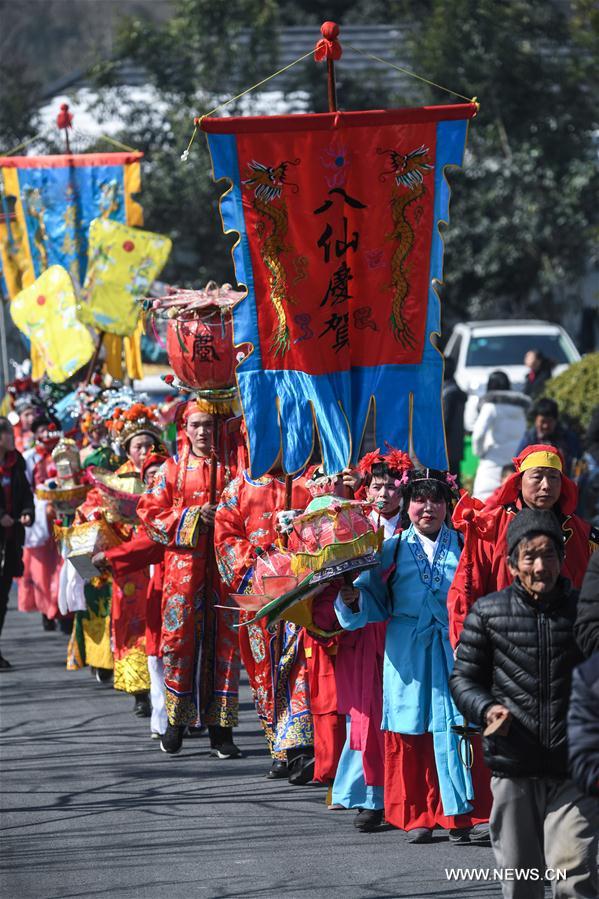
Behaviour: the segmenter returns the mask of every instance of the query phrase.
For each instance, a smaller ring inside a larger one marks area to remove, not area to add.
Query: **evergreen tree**
[[[597,235],[597,144],[593,133],[597,126],[596,92],[590,88],[597,69],[596,46],[583,22],[590,21],[590,6],[583,0],[572,18],[568,4],[538,0],[433,0],[413,44],[413,62],[431,79],[469,96],[477,94],[481,103],[480,115],[471,123],[465,168],[452,176],[453,194],[445,258],[446,281],[445,306],[455,317],[474,317],[537,314],[544,318],[560,317],[554,303],[554,287],[577,280],[589,265]],[[431,96],[443,102],[448,98],[438,93]]]

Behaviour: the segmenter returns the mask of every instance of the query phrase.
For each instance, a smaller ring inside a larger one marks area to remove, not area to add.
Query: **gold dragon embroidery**
[[[39,188],[31,188],[24,191],[26,210],[27,214],[35,224],[35,229],[33,232],[33,242],[38,252],[40,260],[40,274],[48,267],[48,255],[47,250],[48,236],[44,220],[45,208],[41,192]]]
[[[282,253],[293,250],[287,243],[288,219],[287,207],[283,192],[284,186],[290,186],[295,194],[299,189],[297,185],[287,181],[286,176],[287,169],[290,165],[297,166],[301,160],[297,159],[293,161],[285,161],[276,166],[268,166],[254,160],[248,164],[249,177],[241,183],[254,192],[253,207],[260,216],[262,220],[258,235],[261,240],[261,256],[268,271],[270,292],[270,298],[275,311],[278,323],[274,333],[271,348],[275,355],[284,355],[290,347],[290,335],[285,306],[294,302],[288,295],[287,275],[280,259]]]
[[[114,178],[111,182],[103,182],[100,187],[100,210],[99,217],[105,219],[110,219],[119,208],[119,184]]]
[[[395,182],[391,199],[391,210],[394,230],[387,236],[398,244],[391,261],[391,285],[394,291],[390,320],[391,328],[395,338],[404,347],[414,348],[415,344],[414,334],[404,316],[404,305],[409,289],[407,261],[414,243],[414,231],[406,214],[409,206],[424,196],[426,189],[423,175],[434,169],[428,158],[429,148],[423,145],[405,155],[394,150],[377,149],[377,155],[389,155],[391,168],[381,173],[379,177],[384,181],[386,175],[393,175]]]

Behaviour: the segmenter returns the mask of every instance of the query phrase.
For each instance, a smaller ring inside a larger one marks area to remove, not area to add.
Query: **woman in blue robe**
[[[405,474],[405,502],[410,524],[406,530],[384,542],[378,567],[361,574],[353,585],[344,586],[334,605],[339,622],[347,630],[356,630],[371,622],[387,621],[383,678],[383,715],[381,726],[385,733],[385,815],[387,822],[410,833],[411,842],[431,842],[434,827],[448,828],[452,841],[468,842],[486,837],[490,803],[489,777],[477,751],[474,768],[470,770],[469,748],[451,728],[465,724],[451,696],[448,683],[453,664],[453,653],[449,641],[446,599],[461,553],[458,534],[446,525],[448,505],[452,497],[453,478],[443,472],[419,469]]]

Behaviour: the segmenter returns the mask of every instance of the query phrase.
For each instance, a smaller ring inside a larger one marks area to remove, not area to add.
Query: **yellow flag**
[[[70,275],[63,266],[55,265],[50,267],[28,287],[20,291],[10,303],[10,312],[16,325],[30,340],[33,348],[42,359],[50,379],[56,383],[62,383],[90,360],[94,351],[94,343],[88,330],[77,318],[75,293]]]
[[[87,271],[82,293],[82,302],[79,313],[81,320],[104,332],[121,336],[132,335],[138,324],[140,313],[138,299],[146,295],[151,285],[165,264],[172,246],[171,240],[167,237],[127,226],[112,220],[94,219],[90,225],[88,249],[89,254]]]

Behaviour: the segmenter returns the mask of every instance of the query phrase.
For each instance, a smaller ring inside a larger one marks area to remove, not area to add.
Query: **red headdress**
[[[523,472],[536,467],[548,467],[559,471],[561,475],[561,491],[558,504],[562,513],[568,515],[575,511],[578,500],[578,489],[576,485],[564,472],[565,465],[563,456],[560,450],[548,444],[529,445],[513,460],[516,470],[514,474],[510,475],[499,489],[495,496],[496,506],[505,505],[516,502],[521,492],[521,481]]]
[[[408,454],[400,450],[393,447],[386,443],[387,451],[383,454],[378,447],[374,452],[366,453],[358,463],[358,469],[362,475],[372,475],[373,469],[375,465],[384,465],[389,470],[396,472],[403,472],[413,468],[413,464]]]
[[[374,464],[379,464],[383,462],[383,457],[379,447],[377,449],[364,455],[359,461],[357,466],[359,471],[362,475],[371,475]]]
[[[160,467],[169,457],[163,453],[155,452],[149,454],[143,461],[140,472],[142,480],[144,480],[147,471],[150,467],[159,465]]]
[[[184,407],[182,408],[180,420],[183,426],[186,426],[188,420],[191,415],[200,413],[205,414],[214,414],[211,404],[205,402],[201,399],[194,398],[185,403]]]
[[[407,453],[392,447],[386,442],[387,451],[383,457],[383,461],[390,470],[401,472],[412,469],[414,467],[412,461]]]

